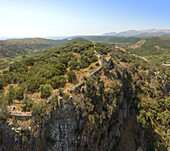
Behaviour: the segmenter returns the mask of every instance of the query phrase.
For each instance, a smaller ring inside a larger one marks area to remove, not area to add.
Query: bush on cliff
[[[6,120],[8,116],[9,112],[7,107],[7,103],[6,100],[1,97],[0,98],[0,119],[2,120]]]
[[[34,118],[35,117],[36,117],[35,119],[36,123],[37,121],[40,125],[45,117],[47,108],[47,104],[43,101],[39,102],[41,103],[35,103],[32,108]]]

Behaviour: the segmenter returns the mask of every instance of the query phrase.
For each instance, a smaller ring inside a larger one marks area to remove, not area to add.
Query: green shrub
[[[63,98],[63,99],[68,100],[70,96],[69,95],[68,93],[64,93]]]
[[[47,104],[46,103],[42,101],[43,102],[37,103],[35,103],[32,108],[33,113],[34,114],[32,115],[36,117],[36,121],[40,123],[40,125],[45,117],[47,108]]]
[[[47,84],[45,85],[41,85],[40,88],[41,96],[42,98],[46,98],[50,96],[52,91],[52,86]]]
[[[50,105],[51,109],[55,109],[57,107],[58,103],[58,96],[56,95],[55,94],[54,99],[51,100],[51,105],[50,103],[51,107]]]
[[[8,116],[9,112],[7,106],[7,102],[4,100],[6,99],[0,98],[0,119],[2,120],[6,120]]]
[[[94,69],[94,67],[92,66],[90,66],[90,69]]]
[[[12,104],[15,97],[15,90],[13,86],[11,85],[9,88],[8,92],[7,97],[8,104]]]
[[[77,79],[76,75],[74,71],[71,71],[67,72],[68,81],[71,82],[72,82]]]
[[[55,88],[64,87],[66,82],[66,78],[62,75],[58,76],[54,76],[51,80],[51,85],[53,86],[54,90]]]
[[[18,88],[15,92],[15,99],[22,100],[24,97],[24,89],[22,88]]]
[[[25,111],[31,111],[32,108],[34,104],[34,101],[31,99],[27,97],[23,100],[23,104],[25,105],[22,106],[22,110]]]
[[[97,66],[99,66],[99,63],[94,64]]]
[[[63,96],[64,95],[63,90],[64,89],[60,88],[58,90],[60,96]]]

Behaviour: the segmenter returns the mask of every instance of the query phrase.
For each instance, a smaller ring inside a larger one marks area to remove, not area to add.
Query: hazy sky
[[[166,29],[170,28],[170,0],[0,0],[0,37],[7,36],[24,37],[37,36],[35,37],[46,36],[83,35],[102,34],[106,32],[119,31],[134,29],[138,30],[155,28],[158,29]]]

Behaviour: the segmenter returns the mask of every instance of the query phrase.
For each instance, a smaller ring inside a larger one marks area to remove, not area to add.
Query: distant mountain
[[[147,30],[141,30],[139,31],[135,30],[131,30],[115,33],[117,32],[104,33],[103,36],[111,36],[126,37],[160,37],[170,35],[170,29],[151,29]]]
[[[55,36],[51,37],[47,36],[48,37],[42,37],[42,38],[54,40],[58,40],[67,39],[68,36],[59,36],[53,37]]]
[[[108,33],[104,33],[103,36],[114,36],[118,33],[114,32],[110,32]]]
[[[4,40],[13,39],[11,37],[0,37],[0,40]]]

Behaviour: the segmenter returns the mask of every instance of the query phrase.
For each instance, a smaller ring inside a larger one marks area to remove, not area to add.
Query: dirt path
[[[119,46],[115,47],[125,52],[129,53],[129,55],[131,55],[141,58],[146,61],[148,62],[148,60],[144,57],[139,56],[135,54],[131,54],[123,48]]]

